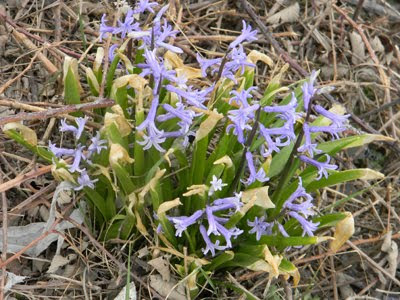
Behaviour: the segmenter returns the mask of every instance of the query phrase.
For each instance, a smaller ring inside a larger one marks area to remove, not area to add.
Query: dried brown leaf
[[[294,4],[267,18],[267,22],[271,24],[281,24],[289,22],[293,22],[298,21],[300,12],[300,7],[298,2],[295,2]]]

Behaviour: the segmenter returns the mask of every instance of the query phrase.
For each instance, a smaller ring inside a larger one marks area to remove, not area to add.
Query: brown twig
[[[334,262],[333,257],[332,255],[330,258],[330,264],[332,276],[332,285],[334,297],[335,300],[337,300],[339,299],[338,294],[337,286],[336,273],[335,266]]]
[[[3,268],[16,259],[20,258],[22,254],[26,252],[29,249],[34,246],[54,231],[55,228],[60,221],[60,219],[56,219],[50,227],[49,230],[46,231],[23,248],[19,251],[17,252],[9,258],[4,261],[3,260],[0,264],[0,268]]]
[[[355,21],[357,21],[358,17],[363,6],[364,0],[359,0],[357,4],[355,12],[354,11],[353,18],[351,18]]]
[[[351,247],[348,245],[344,245],[335,253],[329,251],[325,253],[318,255],[301,259],[296,260],[293,264],[298,265],[309,263],[313,261],[318,260],[324,258],[328,256],[335,255],[336,253],[345,251],[349,249]],[[367,239],[363,239],[359,240],[353,242],[353,245],[360,245],[378,242],[384,238],[384,236],[381,235]],[[400,233],[395,233],[397,234],[393,234],[391,238],[394,239],[399,239],[400,237]]]
[[[1,19],[13,27],[14,29],[23,34],[27,37],[29,37],[34,40],[40,43],[49,47],[51,46],[47,41],[38,36],[31,33],[23,28],[19,26],[10,18],[6,15],[5,15],[0,12],[0,19]],[[62,52],[72,57],[79,58],[81,57],[81,55],[67,48],[59,46],[56,47]],[[91,57],[88,59],[92,61],[95,59]]]
[[[395,100],[394,100],[389,103],[384,104],[375,109],[369,111],[361,115],[360,114],[360,118],[365,118],[372,115],[375,115],[380,112],[396,105],[399,105],[400,103],[400,98],[399,98]]]
[[[52,165],[49,165],[32,171],[25,174],[18,175],[18,176],[13,179],[6,182],[0,184],[0,192],[4,192],[14,187],[19,185],[29,179],[38,177],[39,176],[47,173],[51,171]]]
[[[308,72],[305,70],[293,59],[290,56],[279,44],[274,38],[271,33],[261,20],[254,11],[248,4],[246,0],[240,0],[243,6],[246,11],[261,30],[267,40],[282,57],[285,62],[289,63],[291,67],[295,69],[298,73],[304,77],[308,77]]]
[[[33,42],[29,40],[25,34],[21,33],[16,30],[13,30],[12,33],[16,40],[24,44],[25,47],[29,49],[37,52],[37,56],[49,73],[52,74],[57,73],[58,69],[41,51]]]
[[[39,112],[29,113],[23,112],[16,115],[4,117],[0,118],[0,126],[11,122],[16,122],[24,120],[24,121],[29,120],[41,120],[57,116],[64,115],[74,112],[89,110],[100,108],[109,107],[115,104],[115,101],[111,99],[102,99],[96,101],[87,103],[72,105],[67,105],[60,108],[56,108],[52,109],[37,111]],[[0,106],[2,101],[5,100],[0,100]]]
[[[350,23],[352,27],[356,29],[361,37],[366,47],[369,54],[375,65],[378,70],[381,82],[384,87],[385,95],[385,103],[391,103],[390,94],[390,80],[386,74],[377,57],[374,50],[368,40],[362,28],[352,19],[340,8],[334,4],[331,6],[333,6],[337,12],[338,12]],[[393,118],[393,112],[390,106],[389,111],[390,117]],[[396,138],[396,131],[393,124],[393,134]]]
[[[380,272],[382,273],[393,281],[396,285],[400,287],[400,280],[399,280],[382,267],[372,259],[365,253],[350,241],[345,242],[353,249],[357,251],[357,253],[365,259],[369,264]]]
[[[36,52],[34,56],[31,58],[30,62],[26,68],[15,77],[9,80],[3,84],[0,88],[0,95],[4,93],[4,91],[20,78],[27,72],[30,70],[37,57],[39,53],[40,52]]]
[[[19,214],[23,211],[28,209],[29,205],[37,199],[52,190],[56,186],[56,182],[53,182],[47,186],[43,188],[42,188],[30,196],[22,202],[10,209],[9,213],[8,220],[12,220],[17,217],[17,214]],[[53,193],[48,194],[51,196],[52,194]],[[1,222],[3,220],[1,219],[0,219]]]
[[[3,243],[1,258],[1,262],[5,262],[7,259],[7,255],[8,233],[8,221],[7,217],[8,209],[8,205],[6,196],[5,192],[1,192],[2,204],[2,223],[3,235],[3,239],[2,243]],[[0,292],[0,299],[4,299],[4,288],[6,281],[7,275],[6,270],[6,266],[5,264],[2,268]],[[0,179],[0,184],[4,183],[2,178],[0,178]]]
[[[77,228],[85,234],[93,244],[98,249],[116,264],[121,271],[126,272],[128,271],[125,265],[121,263],[121,262],[98,242],[92,235],[88,229],[84,226],[78,223],[74,220],[69,217],[65,217],[65,219],[71,223]],[[131,275],[133,276],[133,278],[145,286],[149,285],[138,276],[136,274],[129,270]],[[164,298],[151,288],[149,287],[152,291],[153,292],[153,296],[159,299],[164,299]]]
[[[286,279],[282,278],[282,284],[283,282],[286,297],[285,299],[289,300],[293,300],[293,294],[292,289],[289,283]]]

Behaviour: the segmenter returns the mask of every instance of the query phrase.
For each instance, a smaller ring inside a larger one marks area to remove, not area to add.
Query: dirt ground
[[[259,29],[259,40],[251,46],[271,56],[276,67],[272,69],[259,65],[256,81],[262,91],[277,69],[289,62],[289,68],[284,78],[284,84],[290,84],[302,78],[312,70],[320,70],[320,86],[330,90],[331,98],[319,97],[318,101],[336,101],[344,105],[351,116],[351,132],[381,134],[391,137],[391,141],[374,143],[341,153],[336,158],[344,168],[370,168],[385,174],[385,178],[378,181],[360,180],[325,190],[318,196],[318,207],[325,207],[345,198],[335,210],[353,212],[356,230],[351,240],[333,255],[324,243],[291,252],[289,256],[300,270],[302,279],[297,287],[278,279],[269,279],[267,274],[242,270],[232,274],[237,284],[261,299],[400,299],[400,257],[397,252],[400,235],[400,41],[400,2],[380,0],[241,1],[205,0],[201,1],[169,0],[170,5],[175,8],[174,24],[185,34],[176,38],[175,44],[185,49],[186,61],[195,63],[195,52],[199,51],[207,56],[223,56],[227,46],[237,35],[243,18]],[[100,19],[103,13],[113,14],[113,1],[53,0],[2,0],[0,4],[0,120],[22,111],[31,112],[62,106],[62,65],[65,54],[77,58],[84,64],[90,64],[96,49]],[[106,247],[96,241],[84,225],[66,232],[65,237],[68,245],[61,250],[62,258],[55,262],[53,258],[57,250],[54,243],[35,259],[23,253],[16,256],[2,254],[2,270],[21,276],[28,276],[27,280],[13,285],[8,299],[112,299],[125,284],[125,278],[118,268],[127,261],[127,245],[117,240]],[[0,130],[0,190],[2,197],[2,227],[27,225],[33,222],[43,222],[49,217],[50,203],[56,185],[49,169],[44,170],[31,153],[10,140]],[[144,261],[134,254],[134,278],[138,292],[138,299],[150,299],[158,296],[148,283],[152,268]],[[53,116],[46,119],[29,120],[23,123],[36,132],[41,144],[46,145],[48,140],[57,136],[58,118]],[[242,297],[231,291],[220,290],[218,295],[212,291],[206,293],[208,299],[230,298],[235,299]],[[50,263],[57,271],[48,272]],[[255,12],[256,18],[249,13],[249,9]],[[222,273],[221,281],[228,275]]]

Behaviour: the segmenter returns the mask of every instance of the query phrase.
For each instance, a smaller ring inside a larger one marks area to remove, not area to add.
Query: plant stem
[[[272,196],[272,200],[276,206],[273,212],[269,218],[275,218],[279,213],[282,207],[283,203],[280,199],[282,195],[283,191],[283,187],[288,183],[290,179],[288,175],[293,163],[299,147],[302,141],[305,132],[301,130],[298,136],[294,146],[286,164],[281,174],[276,190]],[[310,120],[311,108],[313,101],[313,96],[309,102],[307,109],[306,116],[304,122],[306,123]]]
[[[227,56],[229,52],[230,51],[226,52],[221,62],[221,63],[217,76],[215,80],[215,83],[217,83],[221,77],[222,75],[223,69],[225,65],[227,60]]]
[[[261,110],[261,106],[257,109],[256,114],[256,118],[255,123],[250,134],[247,139],[244,146],[243,152],[239,166],[234,179],[232,183],[229,188],[228,195],[233,195],[236,189],[243,171],[246,157],[246,153],[250,147],[254,139],[256,132],[258,128],[258,123],[260,118]]]

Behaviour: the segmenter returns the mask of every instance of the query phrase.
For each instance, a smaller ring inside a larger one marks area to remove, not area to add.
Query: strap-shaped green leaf
[[[333,173],[332,172],[328,178],[321,178],[319,181],[315,180],[309,184],[305,187],[308,193],[322,188],[358,179],[363,179],[368,180],[379,179],[384,178],[384,174],[374,170],[366,168],[367,169],[357,169],[341,171]]]

